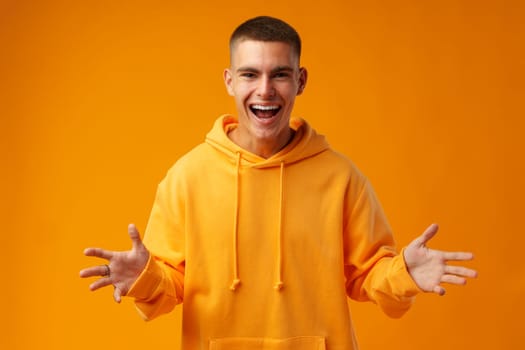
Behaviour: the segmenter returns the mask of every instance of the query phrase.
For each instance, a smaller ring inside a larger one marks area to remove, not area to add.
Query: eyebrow
[[[289,72],[293,72],[294,70],[292,67],[288,66],[279,66],[271,70],[271,73],[274,74],[278,72],[282,72],[285,71]],[[257,73],[261,72],[257,69],[252,67],[240,67],[235,71],[240,72],[250,72]]]

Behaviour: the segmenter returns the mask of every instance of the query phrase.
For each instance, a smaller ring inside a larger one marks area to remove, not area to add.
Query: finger
[[[117,286],[116,288],[115,286],[113,295],[115,302],[120,303],[121,301],[121,297],[122,295],[121,291]]]
[[[445,268],[445,273],[454,275],[459,276],[473,278],[477,277],[477,271],[469,268],[458,266],[453,266],[447,265]]]
[[[139,247],[143,245],[142,242],[140,235],[134,224],[129,224],[128,227],[128,233],[130,238],[132,242],[132,246],[133,250],[135,250],[139,248]]]
[[[445,295],[446,291],[444,288],[438,285],[433,288],[433,293],[435,293],[441,296]]]
[[[469,252],[442,252],[443,254],[444,259],[448,261],[466,261],[473,260],[474,257],[473,253]]]
[[[100,248],[86,248],[84,251],[84,255],[97,257],[109,260],[113,257],[114,252],[110,251]]]
[[[446,283],[456,285],[463,285],[467,283],[466,278],[454,275],[452,275],[446,274],[442,276],[441,281],[442,283]]]
[[[90,288],[91,291],[94,291],[112,284],[112,280],[110,278],[106,277],[102,278],[101,278],[92,283],[89,288]]]
[[[439,227],[437,224],[432,224],[413,242],[418,246],[424,246],[431,238],[435,236],[435,235],[438,231]]]
[[[106,276],[108,273],[108,269],[107,265],[99,265],[101,266],[96,266],[84,269],[80,271],[80,277],[84,278],[88,277],[99,276]]]

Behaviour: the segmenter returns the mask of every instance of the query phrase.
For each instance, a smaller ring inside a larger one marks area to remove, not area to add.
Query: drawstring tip
[[[234,279],[230,287],[231,290],[234,291],[235,291],[240,284],[241,283],[240,279]]]
[[[278,291],[282,290],[284,286],[284,283],[283,282],[279,282],[275,284],[274,287],[275,290]]]

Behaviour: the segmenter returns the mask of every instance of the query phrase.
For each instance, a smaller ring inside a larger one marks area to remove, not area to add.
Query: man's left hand
[[[413,279],[420,289],[426,292],[432,292],[441,295],[445,295],[445,290],[440,284],[447,283],[455,285],[464,285],[468,278],[473,278],[477,277],[477,272],[472,269],[460,266],[449,265],[448,262],[453,261],[467,261],[473,259],[473,254],[469,252],[450,252],[435,250],[428,248],[426,244],[437,232],[439,228],[437,224],[432,224],[426,229],[424,233],[409,244],[404,251],[404,258],[408,271]]]

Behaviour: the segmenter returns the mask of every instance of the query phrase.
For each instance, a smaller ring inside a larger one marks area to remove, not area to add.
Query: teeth
[[[266,111],[271,110],[275,110],[279,108],[279,106],[275,106],[259,105],[253,105],[252,108],[255,109]]]

